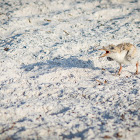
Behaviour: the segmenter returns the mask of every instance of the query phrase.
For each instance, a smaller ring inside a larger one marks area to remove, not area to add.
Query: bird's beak
[[[106,55],[110,53],[104,46],[102,49],[98,49],[101,50],[102,50],[107,52],[101,56],[100,55],[100,59],[102,57],[108,56]]]
[[[100,58],[103,57],[107,56],[107,53],[106,53],[101,56],[100,57]]]

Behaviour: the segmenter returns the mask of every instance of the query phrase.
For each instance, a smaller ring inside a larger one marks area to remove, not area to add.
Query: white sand
[[[110,62],[105,58],[100,59],[99,56],[103,53],[99,49],[109,44],[118,44],[124,42],[129,42],[140,48],[140,25],[140,0],[60,0],[1,0],[0,5],[0,139],[4,140],[9,138],[10,140],[37,139],[51,140],[72,139],[78,140],[107,139],[113,139],[140,140],[140,74],[136,76],[133,74],[135,71],[135,66],[128,66],[124,67],[121,76],[113,75],[118,71],[119,65],[114,62]],[[6,52],[4,48],[10,48]]]

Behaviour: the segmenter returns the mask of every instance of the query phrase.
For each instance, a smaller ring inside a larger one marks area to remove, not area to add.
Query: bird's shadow
[[[43,74],[50,72],[52,72],[50,70],[54,71],[51,69],[58,68],[70,69],[73,68],[86,68],[95,70],[99,70],[99,68],[94,66],[93,62],[90,60],[86,60],[88,61],[81,60],[74,56],[72,56],[68,58],[56,58],[52,60],[48,60],[44,62],[39,62],[31,64],[25,65],[23,64],[21,67],[22,70],[23,68],[26,72],[33,71],[33,72],[36,71],[41,72]]]

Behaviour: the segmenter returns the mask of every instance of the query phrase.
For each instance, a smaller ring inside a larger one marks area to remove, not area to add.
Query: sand
[[[28,139],[39,140],[61,140],[65,139],[82,140],[122,139],[131,140],[140,140],[140,75],[133,75],[136,69],[134,65],[123,66],[122,72],[120,76],[114,74],[119,70],[119,65],[115,62],[109,61],[105,58],[98,58],[104,53],[98,49],[111,44],[116,45],[120,43],[127,42],[131,43],[140,48],[140,44],[139,40],[140,36],[140,0],[60,0],[15,0],[4,0],[0,2],[0,139],[4,140],[8,139],[13,140],[24,140]]]

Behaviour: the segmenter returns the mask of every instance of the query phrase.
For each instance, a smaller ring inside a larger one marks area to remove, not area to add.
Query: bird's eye
[[[109,48],[112,50],[115,48],[113,47]]]
[[[109,51],[106,51],[106,53],[109,53]]]

